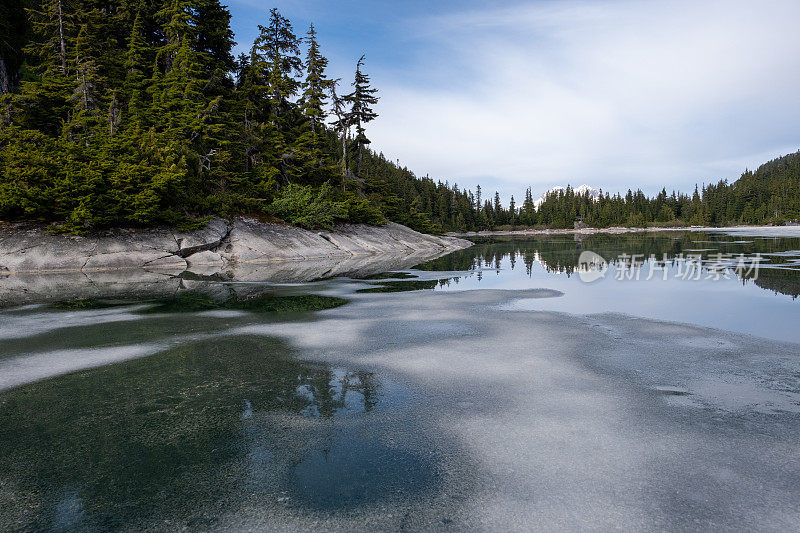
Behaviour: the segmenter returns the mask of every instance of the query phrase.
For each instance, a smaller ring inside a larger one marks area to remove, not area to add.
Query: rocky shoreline
[[[202,229],[191,232],[179,232],[166,228],[115,230],[84,236],[52,235],[42,225],[10,223],[0,224],[0,307],[85,299],[155,298],[173,295],[183,290],[199,290],[224,299],[231,290],[245,290],[241,282],[299,283],[338,276],[360,278],[388,271],[409,269],[420,263],[472,245],[468,240],[421,234],[397,223],[383,226],[341,225],[334,231],[314,231],[242,217],[230,220],[214,219]]]
[[[237,217],[230,220],[215,218],[202,229],[189,232],[179,232],[166,227],[147,229],[119,229],[84,236],[54,235],[47,232],[43,225],[10,223],[0,225],[0,275],[41,273],[98,272],[113,270],[136,269],[180,272],[189,271],[206,275],[228,271],[241,265],[270,263],[287,261],[340,260],[376,255],[436,255],[468,247],[472,243],[462,239],[421,234],[402,225],[391,223],[384,226],[341,225],[334,231],[311,231],[296,227],[259,221],[253,218]]]

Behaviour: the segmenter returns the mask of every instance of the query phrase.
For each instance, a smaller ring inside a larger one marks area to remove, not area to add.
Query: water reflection
[[[457,285],[459,281],[458,277],[447,278],[428,280],[396,281],[388,281],[378,282],[375,287],[360,289],[355,292],[360,293],[381,293],[404,292],[420,290],[432,290],[438,288],[450,287],[451,285]]]
[[[504,269],[516,270],[521,264],[527,276],[533,278],[535,266],[539,266],[547,273],[572,276],[579,270],[581,253],[585,251],[595,252],[617,268],[626,268],[632,263],[647,270],[652,255],[660,265],[669,265],[676,271],[682,259],[696,256],[703,265],[703,277],[724,262],[732,273],[741,257],[748,266],[755,260],[760,263],[757,275],[747,269],[736,271],[737,276],[744,282],[753,282],[756,286],[795,298],[800,295],[800,238],[752,238],[745,240],[726,235],[689,232],[676,234],[646,234],[550,236],[475,238],[476,246],[418,265],[417,269],[429,271],[474,271],[478,280],[482,280],[488,270],[497,273]]]
[[[369,372],[306,363],[292,358],[289,349],[279,341],[257,337],[235,337],[183,344],[144,359],[66,375],[4,392],[0,398],[0,529],[135,529],[173,523],[190,527],[208,523],[204,517],[217,516],[249,499],[261,506],[302,505],[320,509],[338,508],[393,496],[401,486],[406,493],[429,490],[435,482],[431,455],[383,444],[378,433],[365,433],[361,425],[370,423],[373,413],[396,408],[405,397],[398,385],[379,381]]]
[[[476,239],[475,246],[415,267],[434,276],[462,272],[458,285],[437,286],[435,290],[510,289],[546,288],[561,291],[565,296],[545,300],[521,299],[510,305],[511,309],[557,311],[586,315],[611,312],[646,318],[706,326],[756,335],[782,341],[800,342],[800,331],[796,328],[800,290],[800,238],[756,237],[743,238],[720,234],[683,232],[679,233],[640,233],[617,235],[506,237]],[[608,261],[606,274],[588,283],[580,261],[582,252],[595,252]],[[741,257],[746,268],[735,268]],[[760,263],[757,272],[752,269],[753,261]],[[629,267],[638,266],[638,274]]]

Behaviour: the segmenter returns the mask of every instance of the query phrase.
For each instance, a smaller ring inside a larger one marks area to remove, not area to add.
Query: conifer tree
[[[327,99],[326,91],[332,86],[331,81],[327,79],[325,71],[328,61],[320,52],[313,23],[309,29],[306,40],[308,48],[304,65],[306,74],[305,79],[301,86],[303,90],[299,103],[300,110],[307,124],[303,128],[296,142],[296,148],[301,167],[301,172],[309,182],[316,184],[322,183],[334,175],[335,167],[326,153],[326,141],[324,127],[326,116],[324,106]]]
[[[46,0],[27,9],[31,38],[22,50],[31,68],[40,78],[39,82],[29,81],[21,81],[19,94],[14,97],[14,121],[23,127],[53,135],[60,135],[62,124],[68,120],[72,106],[71,97],[76,83],[75,78],[68,75],[67,68],[67,41],[72,39],[72,25],[62,5],[62,0]]]
[[[520,216],[520,220],[523,224],[528,225],[533,225],[533,214],[535,209],[533,200],[532,196],[532,192],[529,186],[526,190],[525,197],[522,208]]]
[[[355,126],[356,134],[355,142],[358,148],[358,155],[356,177],[361,178],[362,163],[364,146],[372,142],[365,136],[365,125],[379,116],[373,110],[372,106],[376,105],[379,98],[375,96],[377,89],[371,87],[369,76],[362,71],[365,56],[362,55],[357,63],[352,92],[344,96],[344,100],[350,104],[350,123]]]
[[[302,63],[300,56],[299,40],[295,35],[290,21],[281,15],[277,8],[272,8],[270,12],[269,22],[267,26],[258,26],[260,34],[255,40],[251,57],[251,62],[266,73],[265,77],[272,107],[271,111],[275,117],[282,115],[288,107],[289,100],[296,94],[300,84],[295,78],[301,71]]]
[[[25,11],[23,0],[7,0],[0,5],[0,44],[0,95],[9,93],[16,88],[18,81],[21,67],[25,57],[22,50],[28,30],[28,22]]]
[[[274,123],[269,122],[269,101],[266,78],[266,62],[253,45],[249,56],[240,55],[236,83],[236,114],[239,118],[242,132],[240,142],[245,162],[244,167],[246,172],[256,171],[264,178],[264,169],[272,169],[272,165],[264,162],[266,150],[262,142],[267,130],[273,131],[275,127]]]
[[[26,50],[26,55],[36,58],[41,70],[50,70],[56,68],[63,74],[67,74],[67,41],[70,37],[71,25],[68,20],[69,16],[64,8],[63,0],[45,0],[27,9],[32,28],[38,38],[35,43],[30,43]]]
[[[157,13],[157,17],[161,22],[166,41],[164,45],[159,49],[156,58],[156,71],[166,74],[173,70],[173,63],[182,46],[190,47],[197,38],[195,29],[196,25],[192,15],[192,8],[190,0],[168,0],[163,8]]]
[[[123,96],[127,101],[127,111],[133,121],[140,122],[144,121],[147,109],[145,98],[147,73],[144,66],[148,64],[147,51],[147,44],[143,36],[143,23],[141,13],[137,13],[128,40],[128,47],[126,52],[124,65],[125,71],[125,79],[123,87]]]
[[[84,143],[88,144],[92,135],[92,129],[97,126],[98,115],[97,111],[100,105],[100,82],[96,62],[90,51],[88,32],[86,25],[82,25],[79,31],[74,48],[75,56],[72,69],[75,75],[76,83],[71,99],[72,109],[69,122],[67,126],[70,139],[77,135],[82,137]]]
[[[252,81],[247,89],[250,93],[249,107],[260,120],[259,130],[270,139],[269,146],[272,153],[268,158],[277,172],[270,172],[281,179],[284,184],[290,182],[298,173],[294,166],[297,155],[289,137],[295,125],[296,118],[291,100],[296,94],[300,84],[295,77],[301,72],[302,62],[300,58],[299,40],[295,35],[290,21],[281,15],[274,7],[270,12],[270,18],[267,26],[258,25],[260,33],[251,50],[250,67]]]
[[[219,80],[226,78],[226,73],[231,72],[235,65],[231,50],[235,44],[234,35],[230,27],[230,20],[231,16],[228,8],[220,4],[219,0],[193,0],[194,22],[196,26],[197,38],[195,49],[198,53],[205,55],[208,59],[207,66],[213,74],[211,75]]]
[[[166,142],[173,146],[181,155],[185,169],[182,186],[183,201],[194,210],[207,209],[207,203],[218,190],[218,184],[212,180],[212,171],[219,168],[221,144],[226,140],[226,125],[221,112],[222,94],[205,94],[213,72],[213,59],[205,53],[196,52],[197,32],[196,12],[190,0],[171,0],[157,15],[162,22],[166,41],[157,51],[153,79],[148,88],[152,101],[149,113],[158,134],[163,134]]]
[[[326,117],[324,106],[327,99],[326,91],[331,87],[331,81],[327,79],[325,72],[329,61],[321,54],[314,27],[311,23],[307,36],[308,49],[304,65],[306,74],[305,80],[302,86],[303,90],[300,106],[303,113],[309,122],[311,131],[316,133],[320,126],[325,121]]]
[[[76,107],[81,111],[90,112],[96,109],[98,104],[97,92],[97,68],[96,63],[88,48],[88,33],[86,25],[82,25],[80,29],[78,36],[76,40],[74,70],[77,81],[73,100],[77,103]]]

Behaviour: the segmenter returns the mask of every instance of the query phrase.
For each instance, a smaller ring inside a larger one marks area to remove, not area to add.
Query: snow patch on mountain
[[[600,192],[598,189],[594,188],[587,184],[584,184],[572,189],[576,195],[582,195],[588,193],[593,200],[597,201],[600,196]],[[566,187],[560,186],[555,186],[547,191],[534,201],[534,206],[537,210],[545,200],[547,195],[561,191],[562,192],[566,192]]]

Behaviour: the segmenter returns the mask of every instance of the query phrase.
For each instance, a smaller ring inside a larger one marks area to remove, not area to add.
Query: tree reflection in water
[[[506,258],[511,269],[516,269],[520,260],[528,276],[532,276],[534,265],[539,264],[549,273],[571,276],[578,270],[580,254],[586,250],[598,253],[612,264],[620,264],[619,258],[636,255],[641,262],[652,256],[673,266],[682,258],[691,254],[700,256],[704,263],[714,262],[720,253],[724,257],[737,257],[742,253],[748,260],[758,254],[762,256],[761,268],[757,279],[752,279],[752,273],[739,275],[743,282],[753,281],[758,287],[794,297],[800,296],[800,238],[748,238],[744,240],[733,236],[685,231],[687,232],[573,235],[525,236],[500,236],[488,238],[473,238],[476,245],[420,265],[416,269],[431,271],[476,271],[479,282],[488,270],[499,270]]]
[[[383,401],[381,386],[372,374],[297,361],[280,341],[258,337],[225,337],[212,341],[185,344],[147,358],[57,377],[5,392],[0,397],[0,521],[2,529],[137,528],[157,520],[173,520],[190,525],[197,515],[218,516],[247,494],[272,503],[288,497],[320,507],[349,505],[370,497],[384,497],[379,487],[403,484],[410,490],[430,486],[433,467],[410,452],[382,447],[378,441],[360,438],[357,425],[369,422],[369,414]],[[330,473],[358,470],[368,476],[348,494],[320,500],[315,484],[326,482],[304,473],[302,465],[318,462],[318,456],[349,448],[362,451],[360,456],[336,457]],[[370,458],[391,465],[384,471],[372,469]]]

